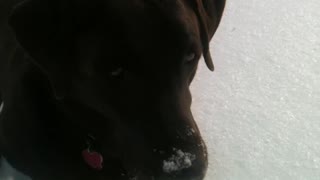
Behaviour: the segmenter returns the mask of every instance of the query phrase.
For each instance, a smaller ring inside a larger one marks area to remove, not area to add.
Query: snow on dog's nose
[[[191,167],[193,162],[196,158],[196,155],[186,152],[184,152],[175,148],[173,148],[173,150],[175,153],[168,159],[163,161],[163,171],[166,173],[178,172],[178,171],[189,168]]]

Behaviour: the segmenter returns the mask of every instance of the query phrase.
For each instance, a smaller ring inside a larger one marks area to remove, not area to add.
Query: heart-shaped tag
[[[99,153],[94,151],[90,151],[89,147],[88,149],[83,150],[82,153],[83,158],[86,163],[92,168],[96,170],[102,170],[103,168],[103,156]]]

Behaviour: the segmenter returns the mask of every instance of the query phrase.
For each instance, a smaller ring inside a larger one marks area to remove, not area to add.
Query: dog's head
[[[136,178],[173,179],[194,180],[203,179],[207,166],[207,152],[199,131],[190,110],[191,100],[189,86],[196,72],[198,62],[202,53],[209,69],[213,70],[213,66],[209,51],[209,42],[217,28],[224,8],[225,0],[93,0],[29,0],[23,2],[14,9],[10,20],[10,24],[15,32],[17,40],[30,56],[35,64],[45,73],[52,85],[53,92],[57,100],[68,99],[82,104],[104,116],[109,123],[111,132],[106,132],[113,140],[113,156],[117,156],[124,169],[135,174]],[[103,155],[108,159],[108,154]]]

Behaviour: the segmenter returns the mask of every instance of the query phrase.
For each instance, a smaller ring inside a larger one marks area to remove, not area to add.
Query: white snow
[[[186,132],[187,136],[193,136],[195,132],[196,131],[192,128],[187,128]]]
[[[259,0],[228,0],[224,18],[211,44],[211,51],[215,65],[215,72],[211,73],[201,62],[195,81],[192,85],[193,103],[193,112],[208,147],[209,167],[206,180],[320,180],[320,10],[320,0],[271,0],[267,1]]]
[[[168,160],[164,160],[163,163],[163,171],[166,173],[170,173],[175,172],[188,168],[192,166],[192,162],[196,159],[196,156],[192,154],[187,152],[183,152],[182,150],[176,149],[174,147],[173,151],[174,149],[175,154],[172,155]]]

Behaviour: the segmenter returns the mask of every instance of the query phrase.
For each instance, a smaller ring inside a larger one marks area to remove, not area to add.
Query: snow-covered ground
[[[193,107],[194,114],[209,148],[210,164],[206,180],[320,180],[320,0],[228,0],[224,17],[221,25],[212,43],[211,49],[216,68],[214,73],[209,72],[202,61],[192,88],[194,100]],[[11,174],[11,168],[5,167],[8,173]],[[20,177],[15,180],[25,180]]]
[[[214,73],[210,73],[202,63],[192,88],[194,100],[193,110],[208,146],[210,158],[210,166],[206,180],[320,180],[320,0],[228,0],[224,18],[220,27],[211,45],[211,49],[216,69]]]

